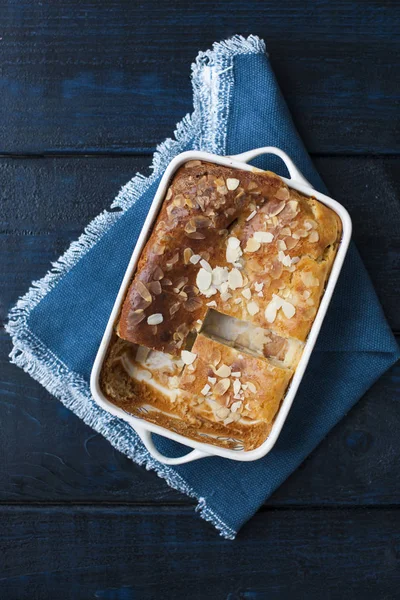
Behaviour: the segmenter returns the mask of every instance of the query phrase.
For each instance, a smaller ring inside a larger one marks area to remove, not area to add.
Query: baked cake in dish
[[[233,449],[251,450],[265,442],[300,357],[306,339],[317,312],[341,236],[341,223],[336,213],[312,197],[307,197],[288,187],[280,177],[270,172],[240,170],[199,161],[190,161],[177,170],[171,182],[160,212],[140,258],[122,308],[113,339],[101,371],[100,384],[106,398],[128,412],[190,438]]]

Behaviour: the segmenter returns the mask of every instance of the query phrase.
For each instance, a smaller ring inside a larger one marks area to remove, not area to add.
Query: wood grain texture
[[[266,510],[257,514],[233,543],[217,537],[209,524],[199,521],[192,509],[160,508],[125,508],[4,508],[0,510],[2,524],[0,582],[2,597],[12,600],[59,598],[66,600],[86,600],[91,597],[106,600],[202,599],[219,600],[279,600],[298,599],[319,600],[324,597],[334,600],[395,600],[400,582],[400,555],[399,510],[319,511]]]
[[[117,503],[148,504],[167,503],[192,504],[191,500],[169,488],[163,480],[135,464],[113,448],[105,438],[93,431],[27,375],[13,365],[8,364],[6,353],[12,346],[3,333],[0,343],[0,416],[1,430],[6,433],[0,436],[0,503],[56,502],[61,503]],[[400,487],[398,431],[400,427],[399,403],[400,397],[400,363],[384,375],[367,393],[357,405],[328,436],[318,448],[266,503],[270,506],[327,506],[398,505],[400,500],[398,491]]]
[[[0,436],[0,455],[4,457],[0,469],[0,502],[25,502],[34,501],[99,503],[104,502],[154,503],[161,502],[188,503],[188,499],[171,490],[153,474],[138,467],[112,448],[108,442],[85,425],[23,372],[8,363],[7,355],[12,347],[4,331],[0,339],[0,422],[7,435]],[[147,157],[103,157],[16,159],[0,159],[0,242],[4,259],[0,283],[2,318],[19,295],[24,293],[32,280],[41,277],[57,257],[80,232],[86,223],[108,205],[121,187],[137,170],[146,173],[151,159]],[[269,501],[269,505],[335,505],[398,504],[399,474],[397,466],[400,452],[397,442],[399,426],[398,402],[400,393],[398,365],[382,378],[343,422],[336,428],[319,448]],[[335,197],[349,207],[354,220],[355,236],[392,325],[400,330],[398,305],[400,240],[400,207],[396,194],[400,177],[400,159],[331,157],[316,158],[316,165]]]
[[[222,40],[236,33],[259,35],[267,41],[271,62],[295,120],[309,150],[314,153],[398,153],[400,148],[399,123],[397,107],[400,77],[398,32],[400,15],[395,3],[374,1],[289,0],[282,5],[272,0],[225,0],[217,4],[211,0],[202,0],[189,6],[182,0],[165,3],[154,0],[144,3],[115,0],[99,3],[88,0],[72,0],[67,3],[20,0],[0,0],[1,27],[0,52],[1,66],[0,153],[87,152],[146,152],[173,132],[176,122],[192,109],[190,67],[199,49],[208,49],[214,40]]]
[[[4,318],[18,296],[24,293],[32,280],[43,276],[49,267],[79,234],[90,220],[109,205],[121,187],[138,171],[148,175],[151,158],[147,157],[102,157],[18,159],[0,159],[0,251],[6,260],[0,275],[0,317]],[[400,287],[400,204],[398,196],[400,185],[400,158],[319,157],[315,159],[317,168],[328,185],[331,195],[347,207],[353,219],[355,240],[368,269],[392,328],[400,333],[400,314],[398,308],[398,294]]]

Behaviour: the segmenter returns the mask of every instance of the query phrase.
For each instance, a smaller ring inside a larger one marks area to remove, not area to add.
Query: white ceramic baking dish
[[[156,459],[164,464],[175,465],[215,455],[238,461],[251,461],[259,459],[269,453],[276,442],[293,402],[316,341],[329,304],[349,245],[352,227],[350,216],[343,206],[331,198],[315,190],[304,177],[287,154],[275,147],[265,147],[252,150],[239,155],[228,157],[219,156],[199,151],[190,151],[182,153],[173,159],[163,175],[129,263],[106,328],[91,372],[91,392],[97,404],[110,413],[128,422],[137,432],[150,454]],[[99,383],[100,373],[113,332],[114,326],[137,264],[165,196],[169,183],[175,172],[181,165],[190,160],[200,160],[249,171],[256,169],[247,163],[262,154],[273,154],[283,159],[291,179],[282,178],[289,186],[306,195],[314,197],[337,213],[342,223],[342,236],[326,288],[296,371],[288,388],[270,433],[265,441],[256,449],[249,451],[229,449],[196,441],[129,414],[106,399],[101,390]],[[178,458],[166,457],[157,450],[152,439],[153,432],[191,447],[192,451]]]

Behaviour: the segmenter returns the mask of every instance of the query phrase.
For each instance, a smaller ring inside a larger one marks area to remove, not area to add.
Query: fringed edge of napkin
[[[265,43],[256,36],[251,35],[247,38],[237,35],[225,41],[214,43],[212,49],[198,54],[196,61],[192,66],[192,78],[194,111],[177,124],[173,139],[169,138],[158,146],[153,156],[152,167],[153,173],[148,177],[138,174],[123,187],[111,205],[111,209],[121,209],[117,212],[104,211],[91,221],[77,241],[72,242],[69,248],[52,266],[51,270],[40,280],[33,282],[31,287],[10,312],[6,330],[11,335],[14,346],[10,355],[11,362],[20,367],[40,383],[87,424],[108,439],[112,445],[137,463],[157,472],[170,486],[198,501],[196,509],[202,518],[212,523],[226,539],[234,539],[236,532],[207,505],[207,500],[196,493],[176,471],[155,461],[145,449],[133,429],[127,423],[116,418],[101,409],[92,399],[88,383],[78,374],[73,372],[54,355],[29,328],[28,320],[30,313],[37,305],[97,242],[125,211],[131,208],[156,180],[160,178],[172,158],[189,146],[195,148],[221,154],[225,153],[229,106],[234,84],[233,75],[233,58],[240,54],[265,53]]]

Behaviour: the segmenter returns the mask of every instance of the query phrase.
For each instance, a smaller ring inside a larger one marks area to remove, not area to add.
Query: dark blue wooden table
[[[0,119],[1,319],[34,279],[40,278],[91,218],[103,209],[136,171],[147,172],[156,144],[172,133],[175,124],[191,107],[190,64],[199,50],[236,33],[254,33],[266,39],[272,63],[298,127],[317,166],[332,194],[348,207],[354,220],[354,235],[394,332],[400,334],[400,220],[399,49],[400,4],[394,1],[292,0],[283,2],[247,0],[183,2],[94,0],[0,0]],[[211,526],[195,516],[193,503],[120,454],[21,371],[7,362],[11,343],[1,329],[0,420],[0,597],[8,600],[81,599],[127,600],[174,599],[284,600],[289,599],[394,599],[400,597],[400,365],[395,366],[379,381],[232,542],[221,539]]]

